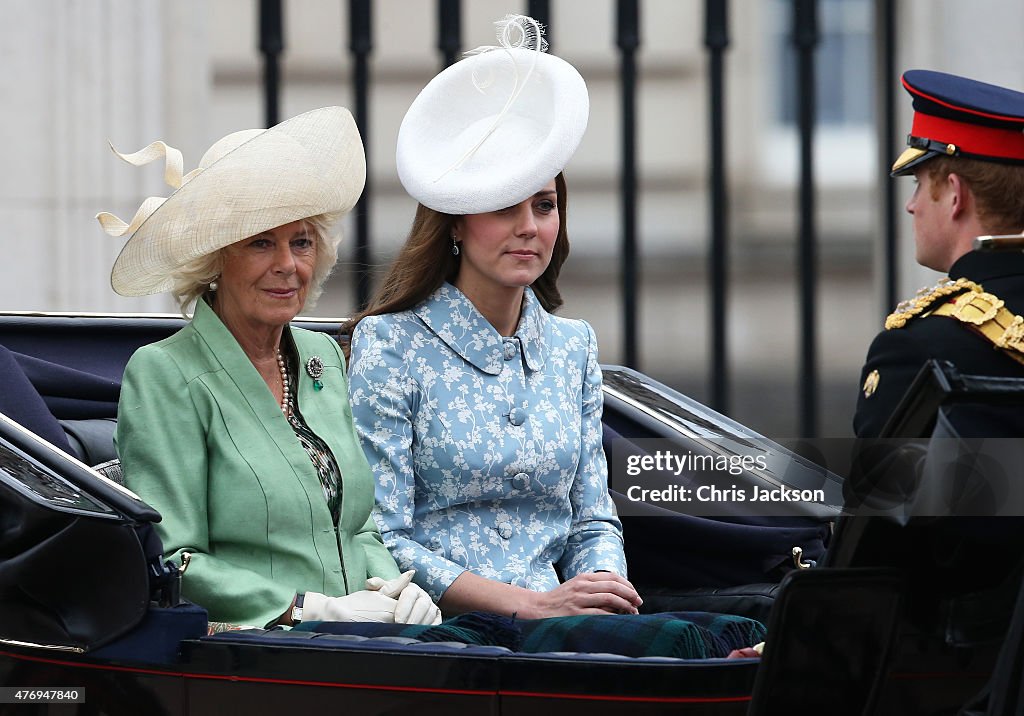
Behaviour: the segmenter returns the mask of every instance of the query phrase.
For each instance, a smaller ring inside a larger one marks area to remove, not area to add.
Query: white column
[[[6,111],[0,112],[6,171],[0,177],[0,211],[5,233],[0,285],[0,310],[122,311],[175,310],[167,295],[127,299],[116,295],[109,287],[109,271],[124,241],[104,234],[93,217],[100,210],[112,211],[128,221],[146,195],[166,196],[170,190],[162,181],[162,167],[133,168],[117,159],[107,146],[108,139],[121,151],[135,151],[156,138],[197,144],[193,136],[174,138],[168,135],[169,124],[190,134],[196,130],[181,119],[184,111],[178,97],[192,101],[205,97],[206,74],[193,68],[206,65],[205,34],[183,27],[186,10],[192,10],[192,23],[201,26],[206,20],[194,1],[167,3],[152,0],[5,0],[0,42],[4,71],[0,76]],[[196,117],[205,117],[205,107],[195,107]],[[172,43],[181,49],[180,55],[168,50]],[[199,157],[185,158],[193,166]],[[175,66],[175,56],[185,58]]]

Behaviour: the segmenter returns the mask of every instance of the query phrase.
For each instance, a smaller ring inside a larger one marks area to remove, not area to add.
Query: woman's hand
[[[408,570],[397,578],[390,580],[384,580],[379,577],[372,577],[366,580],[365,589],[372,591],[378,591],[383,595],[398,599],[394,614],[394,622],[399,623],[426,625],[435,625],[441,622],[441,612],[423,589],[411,581],[416,570]]]
[[[726,658],[730,659],[737,658],[760,658],[762,655],[765,642],[761,642],[751,647],[745,647],[731,651]]]
[[[636,614],[642,601],[634,588],[625,578],[610,572],[600,572],[580,574],[548,592],[538,592],[490,579],[465,571],[455,579],[442,596],[440,606],[447,616],[478,610],[526,619],[534,619],[560,615],[621,613]]]
[[[642,604],[642,600],[631,583],[623,577],[610,572],[581,573],[550,591],[533,593],[532,604],[518,615],[522,618],[541,618],[553,616],[581,614],[638,614],[638,607]]]
[[[338,621],[395,623],[396,600],[377,591],[359,591],[348,595],[337,597],[331,597],[315,592],[305,592],[303,608],[303,621]]]

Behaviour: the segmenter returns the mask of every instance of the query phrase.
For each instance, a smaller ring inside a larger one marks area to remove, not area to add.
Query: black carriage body
[[[121,622],[70,630],[64,638],[21,624],[0,634],[0,686],[85,688],[86,704],[37,704],[33,713],[151,714],[278,713],[312,706],[385,713],[415,709],[416,713],[562,714],[649,713],[740,714],[796,713],[827,705],[831,714],[860,713],[873,702],[878,713],[924,713],[965,700],[983,686],[991,670],[991,652],[957,650],[958,668],[935,674],[906,660],[889,670],[887,659],[904,587],[897,569],[871,570],[872,564],[797,570],[821,559],[841,502],[841,483],[818,466],[637,372],[605,366],[605,442],[615,475],[615,461],[667,444],[680,451],[746,456],[769,455],[767,467],[736,474],[737,488],[822,485],[826,499],[780,515],[693,515],[617,493],[632,578],[647,601],[669,607],[738,613],[769,619],[771,632],[764,659],[717,659],[633,658],[601,654],[521,654],[498,648],[263,630],[206,635],[205,613],[196,607],[150,607],[134,613],[118,607]],[[18,355],[69,437],[72,449],[96,462],[106,448],[121,371],[136,347],[169,335],[183,325],[181,317],[0,314],[0,346]],[[78,522],[96,521],[131,542],[155,515],[77,461],[66,457],[27,431],[2,420],[0,438],[27,465],[100,506],[74,514]],[[140,538],[140,554],[91,572],[124,587],[101,598],[139,600],[117,572],[135,572],[149,562]],[[27,495],[16,469],[0,470],[0,507],[6,510],[19,499],[45,510],[46,497]],[[83,374],[97,379],[89,390],[62,395],[61,382]],[[65,569],[67,580],[107,558],[98,552],[76,570],[64,565],[38,565],[40,569]],[[67,615],[97,608],[68,591]],[[338,321],[301,321],[303,327],[334,332]],[[27,713],[23,704],[0,703],[0,713]],[[0,531],[0,564],[10,556]]]

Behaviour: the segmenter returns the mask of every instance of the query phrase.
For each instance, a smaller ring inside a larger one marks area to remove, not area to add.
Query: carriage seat
[[[72,449],[78,458],[87,465],[96,465],[114,460],[118,457],[114,442],[114,435],[116,428],[116,418],[93,418],[91,419],[65,420],[59,421],[62,428]]]

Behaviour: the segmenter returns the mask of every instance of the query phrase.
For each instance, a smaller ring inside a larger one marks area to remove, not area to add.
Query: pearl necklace
[[[290,412],[290,379],[285,362],[284,358],[279,348],[276,357],[282,381],[282,398],[280,406],[283,413],[287,416]]]

